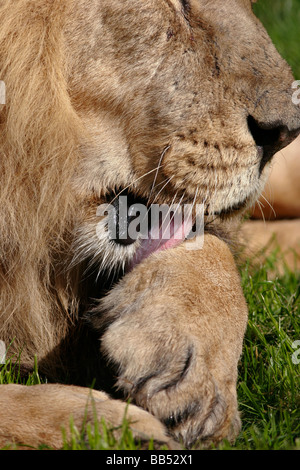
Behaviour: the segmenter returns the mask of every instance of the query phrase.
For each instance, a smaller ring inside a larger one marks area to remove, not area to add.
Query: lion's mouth
[[[149,205],[146,200],[123,190],[118,197],[113,198],[110,204],[111,210],[109,214],[107,223],[109,238],[111,242],[123,247],[130,247],[134,246],[131,257],[127,264],[127,271],[131,269],[152,254],[173,248],[179,245],[194,234],[195,230],[195,216],[192,211],[184,210],[181,205],[173,206],[153,204]]]
[[[201,212],[195,212],[195,206],[190,204],[177,205],[157,204],[149,204],[147,200],[143,198],[125,190],[120,190],[117,196],[109,195],[106,201],[112,210],[108,211],[107,230],[110,243],[122,249],[127,258],[126,265],[126,272],[131,269],[152,254],[174,248],[184,242],[204,233],[206,220],[214,219],[222,220],[242,212],[248,205],[248,198],[236,204],[216,212],[207,212],[203,205],[195,205],[202,208]]]
[[[186,249],[201,249],[204,242],[204,236],[205,232],[213,233],[217,236],[222,236],[222,232],[219,222],[239,213],[247,203],[243,202],[217,212],[211,210],[207,214],[208,205],[195,203],[196,197],[190,202],[180,203],[181,199],[175,205],[157,204],[151,203],[136,193],[119,189],[117,193],[113,191],[108,192],[105,198],[101,198],[102,203],[97,209],[97,216],[102,218],[97,224],[94,237],[94,221],[91,230],[89,225],[86,230],[75,237],[80,241],[74,248],[75,255],[72,261],[73,267],[82,260],[85,268],[84,276],[94,278],[89,297],[96,298],[108,291],[124,276],[149,257],[159,255],[162,251],[171,250],[188,241]],[[195,206],[201,209],[199,213]]]
[[[94,252],[96,245],[97,249],[94,256],[88,259],[91,273],[96,265],[96,271],[105,291],[110,290],[115,283],[149,257],[155,255],[159,255],[162,251],[171,250],[188,241],[187,249],[201,249],[204,239],[205,232],[220,234],[220,222],[232,217],[238,216],[248,204],[248,198],[239,203],[215,212],[206,204],[196,203],[196,196],[189,203],[187,198],[184,203],[179,199],[175,205],[167,205],[164,200],[159,204],[155,204],[142,197],[137,193],[119,187],[117,192],[111,190],[102,201],[105,209],[98,227],[96,244],[91,239],[89,231],[86,253]],[[82,250],[82,242],[79,249]]]

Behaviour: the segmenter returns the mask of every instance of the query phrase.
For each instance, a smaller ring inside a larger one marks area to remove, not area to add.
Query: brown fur
[[[5,417],[1,425],[1,445],[8,445],[17,444],[18,448],[29,449],[45,442],[50,448],[59,449],[63,444],[62,436],[64,431],[67,441],[70,436],[70,416],[80,433],[83,429],[83,423],[88,424],[94,423],[95,415],[101,416],[107,424],[112,423],[116,426],[115,437],[119,437],[122,431],[122,424],[125,416],[130,423],[133,436],[141,441],[148,441],[154,435],[158,444],[164,444],[176,449],[178,446],[168,438],[163,425],[151,415],[143,410],[132,405],[128,407],[127,403],[114,400],[114,407],[105,392],[95,391],[85,388],[71,386],[47,384],[28,387],[17,385],[9,385],[1,387],[0,404],[6,408]],[[63,408],[59,409],[58,403],[63,403]]]
[[[126,276],[100,304],[100,311],[106,311],[106,318],[115,319],[107,330],[102,341],[103,351],[119,365],[118,384],[135,402],[167,424],[173,434],[190,447],[200,436],[203,444],[217,442],[226,436],[230,440],[235,438],[240,428],[236,397],[237,363],[241,353],[243,337],[247,321],[247,307],[243,295],[238,274],[230,251],[223,242],[211,235],[206,235],[204,248],[195,255],[195,251],[187,251],[184,245],[149,258],[131,273]],[[138,356],[132,354],[143,345]],[[100,320],[97,316],[94,323],[96,329]]]
[[[197,440],[218,442],[225,437],[234,438],[239,428],[235,393],[236,369],[245,327],[246,311],[233,261],[225,243],[206,235],[204,250],[187,255],[183,247],[150,258],[124,277],[119,285],[111,289],[108,299],[96,306],[95,326],[106,328],[101,356],[98,345],[99,333],[86,326],[84,315],[95,306],[91,298],[102,298],[107,267],[115,273],[134,256],[135,247],[112,246],[104,236],[100,244],[95,232],[99,221],[95,211],[109,191],[129,187],[134,194],[159,203],[204,202],[208,224],[226,226],[219,214],[233,217],[256,199],[266,181],[268,164],[260,176],[257,147],[246,123],[249,115],[265,126],[284,126],[281,138],[272,149],[273,153],[296,137],[300,114],[291,101],[293,78],[289,68],[278,54],[261,25],[251,12],[251,2],[244,0],[198,2],[191,0],[185,12],[179,0],[154,1],[76,0],[4,0],[0,0],[0,79],[6,83],[7,101],[0,114],[1,182],[0,205],[0,339],[11,345],[11,353],[21,351],[24,365],[31,365],[34,355],[38,354],[40,371],[55,381],[62,380],[81,385],[88,384],[97,376],[97,385],[111,390],[111,372],[119,371],[119,388],[168,425],[172,435],[190,445]],[[3,386],[1,406],[10,411],[1,415],[0,444],[10,439],[35,443],[55,441],[57,434],[47,420],[59,415],[64,424],[74,405],[68,401],[69,389],[57,388],[61,397],[45,415],[45,433],[42,437],[33,425],[30,435],[17,433],[17,422],[11,420],[13,402],[19,403],[18,422],[26,419],[26,397],[35,401],[37,414],[46,408],[41,389],[25,389],[20,403],[19,392]],[[187,349],[191,357],[180,386],[174,386],[185,366]],[[161,424],[157,421],[157,440],[162,441]],[[94,268],[99,272],[98,283],[90,276]],[[165,354],[167,359],[162,369],[159,358]],[[134,408],[131,415],[140,421],[139,412]],[[115,365],[105,364],[105,353]],[[155,343],[158,334],[166,346]],[[170,379],[173,389],[162,388]],[[145,393],[149,386],[152,394],[150,399]],[[148,434],[155,434],[153,427],[149,425]],[[136,339],[130,334],[137,329]]]

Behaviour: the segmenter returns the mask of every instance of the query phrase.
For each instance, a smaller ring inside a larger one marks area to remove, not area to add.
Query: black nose
[[[248,127],[257,146],[262,149],[262,157],[260,165],[260,173],[262,172],[265,166],[271,159],[274,155],[276,153],[291,143],[300,133],[300,127],[291,131],[289,130],[287,126],[279,122],[271,124],[262,124],[255,120],[252,116],[248,116]]]

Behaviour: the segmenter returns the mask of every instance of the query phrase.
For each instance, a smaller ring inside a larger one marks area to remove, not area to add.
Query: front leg
[[[205,235],[204,249],[197,251],[187,251],[185,244],[149,257],[124,278],[101,303],[94,319],[94,326],[101,328],[103,319],[112,321],[102,339],[102,350],[118,367],[118,377],[117,386],[124,391],[125,396],[157,417],[167,426],[172,436],[183,442],[185,446],[191,447],[198,441],[205,445],[219,442],[225,438],[233,441],[240,429],[240,421],[237,409],[236,386],[238,361],[241,353],[243,338],[247,321],[247,308],[240,284],[240,280],[231,254],[226,244],[211,235]]]

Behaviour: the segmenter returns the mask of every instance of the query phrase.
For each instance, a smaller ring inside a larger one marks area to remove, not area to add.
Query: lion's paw
[[[156,256],[150,257],[122,279],[100,303],[94,315],[94,327],[103,331],[103,321],[107,322],[101,341],[102,352],[116,365],[117,386],[124,392],[124,396],[151,413],[168,427],[170,434],[189,448],[198,443],[206,446],[219,443],[223,439],[233,440],[239,431],[240,423],[237,408],[236,386],[238,361],[242,350],[243,337],[247,322],[247,307],[232,256],[227,246],[216,238],[207,235],[204,247],[196,253],[187,251],[183,245]]]
[[[209,370],[205,356],[206,350],[194,339],[194,343],[179,332],[174,327],[164,330],[159,328],[155,331],[151,330],[147,324],[143,326],[132,317],[132,323],[128,317],[118,320],[109,327],[102,340],[103,349],[118,367],[118,376],[117,387],[124,391],[125,398],[130,398],[132,402],[148,411],[165,424],[171,436],[188,448],[198,444],[205,446],[218,443],[223,439],[233,440],[236,436],[240,429],[240,420],[238,415],[234,381],[228,375],[226,383],[217,382]]]

